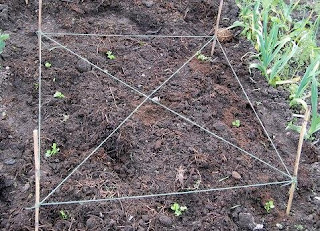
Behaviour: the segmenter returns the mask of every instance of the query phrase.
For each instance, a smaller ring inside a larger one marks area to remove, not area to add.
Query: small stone
[[[3,119],[4,121],[7,117],[7,114],[4,110],[1,114],[2,121]]]
[[[23,192],[27,191],[30,187],[30,185],[31,184],[27,183],[23,186],[22,191]]]
[[[280,230],[282,230],[284,227],[282,224],[278,223],[277,222],[276,227]]]
[[[234,171],[232,171],[232,176],[233,178],[238,180],[242,178],[240,174],[238,172]]]
[[[154,2],[150,0],[145,0],[141,2],[145,5],[145,6],[149,8],[153,6],[154,4]]]
[[[160,223],[165,226],[170,227],[172,224],[172,219],[169,217],[165,215],[162,215],[158,218]]]
[[[254,218],[252,214],[248,213],[239,213],[239,226],[244,229],[254,230],[254,229],[257,225],[254,220]]]
[[[99,222],[95,217],[91,217],[86,221],[86,225],[87,229],[91,230],[92,229],[97,227],[98,225],[99,227]]]
[[[216,122],[218,123],[213,124],[214,129],[218,131],[222,131],[227,129],[227,127],[224,123],[220,122]]]
[[[259,230],[263,229],[264,225],[263,227],[263,224],[257,224],[255,228],[252,230]]]
[[[142,215],[142,217],[141,217],[144,222],[148,222],[149,220],[149,216],[147,215]]]
[[[81,73],[90,71],[91,69],[91,65],[87,62],[83,60],[79,60],[76,65],[76,69]]]
[[[161,148],[162,142],[161,140],[157,140],[155,143],[154,148],[155,150],[159,150]]]
[[[2,4],[0,4],[0,19],[3,21],[7,21],[9,17],[8,16],[8,5]]]
[[[17,162],[16,161],[15,159],[7,159],[9,160],[5,160],[4,163],[8,165],[13,165]]]

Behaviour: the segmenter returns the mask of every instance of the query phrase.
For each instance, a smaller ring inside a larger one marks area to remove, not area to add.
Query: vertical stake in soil
[[[39,90],[38,99],[38,130],[33,130],[34,148],[35,170],[35,231],[39,231],[39,221],[40,199],[40,160],[41,132],[41,89],[42,67],[42,0],[39,0],[38,25],[38,43],[39,66],[38,87],[38,92]]]
[[[34,150],[35,169],[35,231],[38,231],[39,227],[39,211],[40,193],[40,164],[38,155],[39,151],[38,140],[38,130],[34,130],[33,132]]]
[[[289,215],[291,209],[293,198],[294,193],[297,182],[297,178],[299,165],[302,148],[304,137],[306,131],[306,127],[309,120],[310,112],[310,108],[308,107],[306,111],[304,116],[304,120],[302,124],[300,133],[299,142],[298,146],[296,159],[295,162],[293,178],[294,179],[291,185],[291,187],[289,191],[289,197],[286,212],[287,215]]]
[[[216,40],[219,38],[217,38],[219,27],[219,25],[221,14],[223,4],[223,0],[220,0],[220,2],[218,12],[215,28],[215,37],[212,44],[211,52],[211,56],[213,56],[216,43]]]

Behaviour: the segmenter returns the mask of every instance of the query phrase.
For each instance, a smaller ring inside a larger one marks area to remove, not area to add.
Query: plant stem
[[[304,116],[304,120],[302,124],[299,140],[299,141],[296,158],[295,162],[293,178],[297,179],[298,172],[300,159],[302,148],[303,143],[304,139],[304,136],[306,132],[306,127],[309,120],[310,114],[310,107],[308,107],[306,111]],[[291,185],[291,187],[289,191],[289,198],[286,211],[286,214],[289,215],[290,213],[291,208],[293,199],[294,192],[296,187],[297,181],[293,181]]]
[[[218,33],[219,27],[219,25],[221,14],[223,4],[223,0],[220,0],[220,1],[219,7],[218,14],[215,27],[215,37],[212,44],[211,52],[211,56],[213,56],[214,51],[216,43]]]

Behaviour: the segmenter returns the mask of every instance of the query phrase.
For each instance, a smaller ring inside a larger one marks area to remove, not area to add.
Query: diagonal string
[[[185,66],[197,55],[197,53],[206,47],[213,39],[212,37],[206,44],[201,47],[199,51],[193,55],[176,71],[154,90],[153,90],[151,94],[147,95],[140,93],[145,96],[145,99],[126,117],[100,144],[81,162],[49,193],[40,203],[40,206],[45,201],[63,184],[89,159],[104,143],[126,123],[139,109],[147,100],[169,81]],[[83,60],[91,64],[88,60],[84,58],[72,51],[70,49],[44,34],[43,33],[44,37],[45,37],[68,51]],[[120,81],[118,79],[107,72],[98,67],[98,69],[103,71],[103,72],[108,74],[111,77],[116,80],[117,80],[122,83],[129,87],[131,89],[137,91],[135,92],[139,92],[139,91],[122,81]]]
[[[238,82],[242,90],[254,113],[265,133],[267,137],[275,151],[285,169],[288,174],[288,175],[292,176],[291,175],[289,171],[275,145],[268,133],[267,130],[264,125],[254,107],[251,101],[242,84],[233,67],[226,53],[218,39],[217,40],[217,41],[223,53],[226,60],[232,71],[234,76]]]
[[[167,110],[193,125],[204,131],[210,135],[226,143],[244,153],[249,156],[266,165],[271,168],[288,177],[291,178],[291,176],[275,167],[267,162],[252,154],[240,147],[234,144],[220,136],[202,126],[193,121],[192,120],[177,112],[162,104],[155,100],[151,99],[150,98],[151,101]]]
[[[195,126],[204,131],[210,135],[230,145],[249,156],[263,163],[264,164],[286,176],[291,177],[291,176],[275,167],[269,163],[263,160],[252,154],[240,147],[234,144],[220,136],[209,130],[200,125],[175,111],[162,104],[159,102],[152,99],[148,99],[150,100],[167,110]],[[113,79],[123,84],[136,92],[141,95],[145,97],[147,97],[147,95],[146,95],[135,88],[116,77],[89,61],[80,55],[71,50],[60,43],[53,39],[51,40],[53,41],[63,48],[85,61],[99,70],[105,73]],[[201,51],[206,45],[199,50]],[[161,85],[158,90],[162,87]]]
[[[106,202],[123,200],[138,199],[145,199],[157,197],[170,196],[175,196],[191,194],[200,193],[205,193],[219,191],[231,190],[258,187],[268,186],[279,185],[284,185],[284,186],[292,183],[292,181],[279,181],[275,182],[261,183],[246,185],[232,186],[228,187],[214,188],[195,190],[176,192],[163,193],[153,194],[142,195],[128,196],[112,197],[99,199],[79,200],[73,201],[51,202],[49,202],[41,204],[41,206],[60,205],[80,204],[98,202]],[[30,208],[25,208],[28,209],[33,209],[36,207],[28,207]]]

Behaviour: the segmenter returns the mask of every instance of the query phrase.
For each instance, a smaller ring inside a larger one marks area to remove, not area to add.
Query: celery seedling
[[[51,147],[51,149],[46,151],[46,157],[50,157],[57,154],[60,150],[57,146],[56,142],[55,144],[54,142]]]
[[[61,93],[62,92],[57,91],[56,91],[54,95],[54,98],[57,98],[62,99],[66,97]]]
[[[187,207],[185,206],[181,206],[177,203],[174,203],[173,205],[172,203],[171,210],[173,210],[176,216],[178,216],[182,215],[183,212],[187,210]]]

